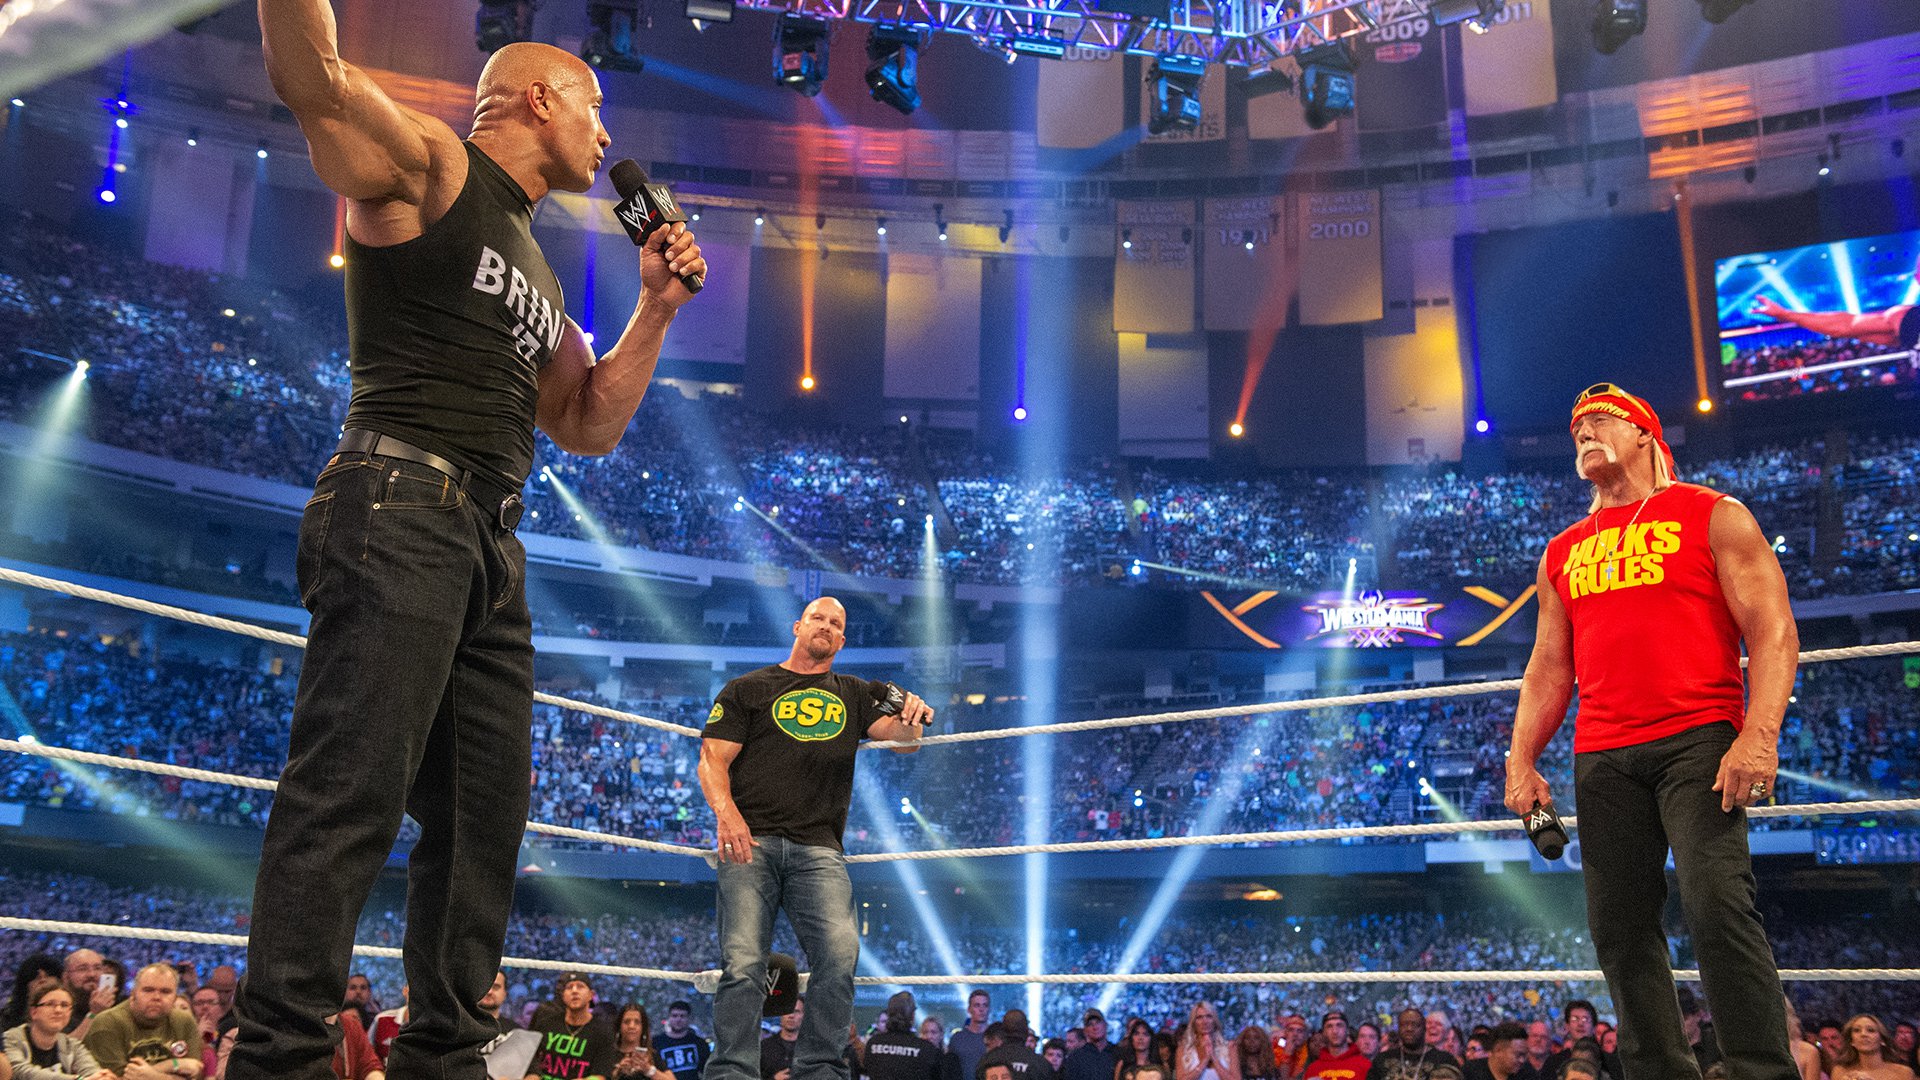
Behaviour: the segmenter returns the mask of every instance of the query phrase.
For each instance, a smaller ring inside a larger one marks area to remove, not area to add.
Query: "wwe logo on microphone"
[[[1528,832],[1536,832],[1553,822],[1554,816],[1550,811],[1544,808],[1536,808],[1527,816],[1526,827]]]
[[[770,997],[774,995],[780,980],[780,973],[778,969],[770,966],[764,976],[764,987],[763,996]]]

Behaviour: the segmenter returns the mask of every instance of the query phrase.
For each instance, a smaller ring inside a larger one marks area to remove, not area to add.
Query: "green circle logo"
[[[724,714],[724,707],[720,702],[716,701],[713,705],[708,715],[707,722],[710,724],[721,719]]]
[[[846,727],[847,711],[844,702],[837,696],[825,691],[808,689],[792,691],[780,697],[773,703],[772,714],[777,726],[792,738],[801,741],[817,741],[831,739],[839,735]]]

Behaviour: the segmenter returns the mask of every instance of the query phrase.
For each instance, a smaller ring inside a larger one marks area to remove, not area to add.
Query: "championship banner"
[[[978,400],[979,394],[980,325],[982,265],[980,259],[932,254],[898,253],[887,257],[885,342],[883,392],[888,399]]]
[[[1559,96],[1550,0],[1509,0],[1486,34],[1460,33],[1465,112],[1475,116],[1542,107],[1556,103]]]
[[[1036,136],[1039,147],[1054,149],[1087,149],[1100,146],[1120,135],[1125,128],[1124,55],[1112,52],[1075,47],[1068,49],[1061,59],[1039,61],[1036,101]]]
[[[662,359],[740,365],[745,363],[752,247],[702,239],[700,247],[709,269],[698,303],[688,303],[679,309],[666,332],[660,354]],[[618,265],[607,261],[609,257],[633,260],[632,246],[623,235],[605,240],[608,251],[603,251],[601,266]],[[600,289],[617,313],[619,298],[633,295],[616,288]],[[624,324],[624,316],[599,319],[598,325],[616,334]]]
[[[1170,130],[1158,135],[1147,134],[1143,131],[1149,119],[1152,105],[1152,82],[1150,77],[1142,88],[1139,113],[1136,120],[1143,130],[1142,142],[1151,145],[1218,141],[1226,137],[1226,102],[1225,85],[1229,76],[1224,65],[1210,64],[1200,86],[1202,116],[1195,128],[1188,130]]]
[[[1405,312],[1396,311],[1363,337],[1367,460],[1370,465],[1420,464],[1460,459],[1465,433],[1464,381],[1455,306],[1441,301],[1452,296],[1452,241],[1395,243],[1386,264],[1395,270],[1392,297],[1395,302],[1408,301]],[[1383,332],[1397,323],[1396,332]]]
[[[1355,593],[1332,592],[1298,595],[1240,589],[1204,590],[1189,601],[1188,638],[1195,647],[1274,650],[1297,649],[1469,648],[1485,643],[1524,645],[1532,642],[1537,618],[1536,586],[1513,587],[1477,585],[1450,585],[1424,592],[1365,590]]]
[[[1356,56],[1363,74],[1357,105],[1357,118],[1361,130],[1372,131],[1432,127],[1447,121],[1446,67],[1443,43],[1447,35],[1426,16],[1386,24],[1357,39]]]
[[[1187,334],[1195,330],[1195,206],[1191,201],[1120,201],[1115,204],[1120,237],[1115,262],[1113,327],[1116,331],[1149,334]]]
[[[195,153],[176,140],[155,143],[145,164],[152,173],[154,191],[191,193],[190,197],[166,200],[165,211],[148,214],[144,256],[147,261],[199,270],[219,272],[243,272],[254,197],[251,168],[247,168],[242,200],[234,198],[238,179],[232,159],[221,154]]]
[[[1127,456],[1205,458],[1209,452],[1208,423],[1208,356],[1203,339],[1193,338],[1191,343],[1173,347],[1150,347],[1145,334],[1119,333],[1118,338],[1118,429],[1120,452]]]
[[[1284,327],[1287,309],[1296,288],[1295,269],[1286,259],[1286,199],[1281,196],[1210,199],[1203,203],[1203,324],[1207,330],[1250,330],[1259,325]]]
[[[1305,194],[1299,198],[1298,224],[1300,322],[1305,325],[1332,325],[1377,321],[1384,315],[1379,192],[1375,190]]]

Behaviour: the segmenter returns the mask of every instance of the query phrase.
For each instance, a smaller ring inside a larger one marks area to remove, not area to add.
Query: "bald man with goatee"
[[[776,914],[784,910],[801,944],[811,973],[805,1008],[790,1070],[792,1080],[846,1080],[849,1071],[842,1055],[852,1017],[858,938],[842,840],[851,800],[855,761],[862,738],[912,744],[934,713],[922,699],[897,687],[835,672],[832,663],[845,642],[847,610],[833,597],[821,597],[808,605],[793,625],[793,643],[786,661],[734,678],[719,693],[705,727],[698,772],[703,791],[717,819],[718,911],[723,971],[714,1001],[714,1050],[703,1080],[759,1080],[759,1037],[768,957]]]
[[[464,141],[443,122],[399,105],[338,52],[335,22],[327,0],[258,0],[266,64],[273,87],[301,124],[318,178],[347,201],[345,259],[352,393],[342,441],[319,475],[300,527],[296,560],[301,599],[312,615],[291,729],[289,756],[272,808],[256,885],[246,978],[239,994],[240,1035],[226,1075],[234,1080],[325,1080],[340,1029],[323,1019],[340,1008],[358,916],[408,812],[422,831],[411,853],[404,955],[411,1019],[391,1044],[389,1075],[485,1080],[480,1049],[498,1030],[480,1005],[498,969],[529,798],[533,657],[518,526],[537,425],[565,452],[604,455],[618,443],[652,378],[664,332],[706,264],[684,225],[656,231],[638,253],[639,296],[626,328],[599,357],[565,310],[560,284],[530,232],[534,206],[551,191],[587,192],[612,140],[600,120],[603,93],[590,67],[550,45],[516,43],[493,54],[479,80],[473,129]]]

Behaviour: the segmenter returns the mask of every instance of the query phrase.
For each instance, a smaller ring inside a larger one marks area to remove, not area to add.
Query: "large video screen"
[[[1762,401],[1920,382],[1912,342],[1901,338],[1900,309],[1920,303],[1920,230],[1732,257],[1716,263],[1716,291],[1720,341],[1720,366],[1724,396],[1732,401]],[[1910,331],[1920,315],[1906,321]]]

